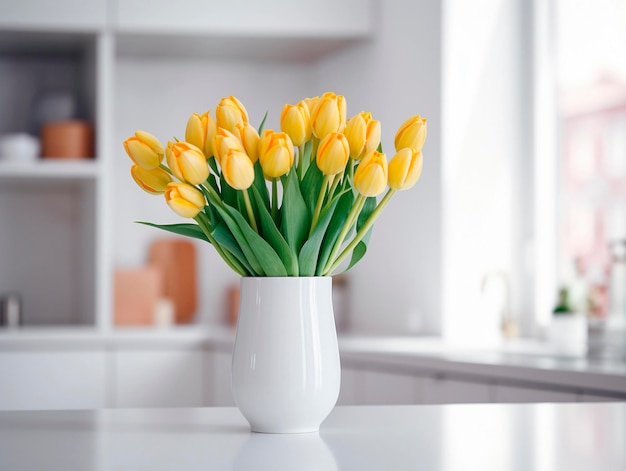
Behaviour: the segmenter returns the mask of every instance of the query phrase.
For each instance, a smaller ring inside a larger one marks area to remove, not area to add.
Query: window
[[[624,295],[626,280],[617,280],[623,270],[622,252],[626,238],[626,0],[555,0],[554,16],[559,154],[557,165],[557,204],[556,215],[558,242],[556,250],[557,280],[560,286],[570,290],[573,309],[585,312],[596,318],[606,318],[610,312],[617,310],[624,316]]]

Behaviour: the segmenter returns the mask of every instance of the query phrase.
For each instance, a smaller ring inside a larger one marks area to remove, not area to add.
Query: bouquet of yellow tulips
[[[364,256],[374,223],[396,191],[411,188],[420,178],[423,162],[421,150],[426,137],[426,120],[418,115],[405,120],[395,135],[396,154],[388,163],[381,147],[381,124],[367,112],[359,113],[347,120],[345,98],[329,92],[319,97],[307,98],[294,105],[285,104],[280,117],[281,131],[263,130],[266,115],[258,130],[251,125],[244,105],[233,96],[222,99],[215,109],[215,120],[207,112],[201,115],[193,114],[187,122],[184,141],[174,139],[165,146],[151,134],[141,131],[124,141],[125,150],[134,163],[131,169],[131,176],[141,188],[151,194],[164,194],[167,203],[178,215],[196,222],[165,225],[144,223],[164,230],[210,242],[229,267],[242,276],[325,276],[333,274],[347,257],[351,257],[345,270],[349,269]]]

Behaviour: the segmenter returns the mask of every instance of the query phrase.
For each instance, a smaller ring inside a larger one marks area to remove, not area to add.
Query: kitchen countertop
[[[385,337],[354,335],[340,335],[339,343],[343,367],[376,369],[401,373],[435,375],[448,374],[458,378],[479,381],[507,380],[535,385],[540,384],[566,388],[577,388],[626,399],[626,361],[618,358],[606,359],[588,357],[584,348],[576,347],[565,349],[544,342],[528,340],[516,340],[489,347],[463,347],[448,344],[438,338],[410,337]],[[234,329],[224,326],[192,326],[166,329],[145,328],[102,331],[86,328],[50,328],[40,329],[26,328],[19,330],[0,332],[0,351],[62,351],[127,349],[140,350],[198,348],[229,352],[234,339]]]
[[[539,385],[584,390],[589,393],[607,394],[626,399],[626,361],[618,359],[591,359],[578,350],[562,350],[540,341],[520,341],[504,343],[500,346],[477,348],[451,346],[438,339],[398,338],[357,338],[347,337],[340,342],[342,363],[387,371],[405,372],[438,376],[448,374],[460,379],[483,382],[500,381],[510,381],[531,387]]]
[[[76,470],[119,471],[158,470],[308,470],[331,471],[335,470],[394,471],[422,469],[436,471],[498,470],[577,471],[582,470],[623,471],[626,467],[626,403],[603,404],[463,405],[428,406],[357,406],[337,407],[323,424],[319,433],[276,435],[250,433],[248,425],[236,408],[142,409],[115,409],[92,411],[56,411],[0,412],[0,470]]]

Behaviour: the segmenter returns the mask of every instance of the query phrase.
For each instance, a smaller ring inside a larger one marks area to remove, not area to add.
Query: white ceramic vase
[[[336,404],[340,387],[340,363],[332,303],[332,279],[328,277],[245,277],[241,279],[240,304],[232,363],[232,386],[235,402],[254,432],[277,433],[297,433],[318,431],[320,425]]]

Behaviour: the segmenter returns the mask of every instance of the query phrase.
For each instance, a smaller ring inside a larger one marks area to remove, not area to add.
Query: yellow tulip
[[[199,148],[187,142],[177,142],[175,143],[169,142],[166,151],[167,162],[170,170],[176,177],[193,185],[203,183],[209,177],[209,168],[207,164],[205,156]]]
[[[217,126],[225,129],[235,134],[237,124],[244,124],[248,123],[248,114],[243,104],[238,99],[233,96],[230,96],[222,99],[216,108],[216,112]]]
[[[388,167],[388,184],[391,189],[396,190],[406,190],[412,187],[419,179],[421,175],[423,166],[423,159],[421,150],[417,152],[409,148],[403,148],[390,160]]]
[[[346,123],[346,102],[344,97],[340,95],[338,96],[331,92],[327,92],[318,99],[311,115],[311,120],[312,132],[318,139],[322,139],[332,132],[342,132]]]
[[[249,157],[245,153],[231,149],[222,158],[222,173],[227,183],[232,187],[239,190],[245,190],[251,186],[254,180],[254,169],[253,164]]]
[[[286,133],[282,132],[276,132],[272,130],[264,130],[260,138],[259,145],[259,159],[265,178],[268,179],[277,178],[288,173],[294,162],[294,149],[292,141]]]
[[[185,141],[197,147],[202,150],[207,158],[213,157],[213,141],[217,130],[215,120],[211,118],[208,111],[200,116],[196,113],[193,113],[187,123],[185,135]]]
[[[203,194],[193,186],[186,183],[178,182],[172,182],[167,185],[164,195],[167,203],[170,208],[179,215],[186,218],[193,218],[201,211],[205,204],[205,199]]]
[[[404,148],[410,148],[418,152],[422,150],[427,134],[427,120],[419,115],[417,115],[408,119],[401,125],[396,134],[394,142],[396,151],[398,151]]]
[[[387,185],[388,169],[387,160],[385,154],[376,151],[361,161],[356,170],[354,176],[354,185],[358,192],[364,196],[368,197],[372,196],[376,196],[383,192]]]
[[[124,141],[123,145],[127,153],[136,165],[146,169],[151,169],[159,167],[164,155],[164,150],[162,145],[158,139],[149,133],[142,131],[137,131],[134,136],[130,137]]]
[[[311,138],[311,132],[310,114],[307,106],[302,102],[295,105],[286,104],[282,111],[280,119],[281,130],[289,135],[294,146],[301,146],[302,145]]]
[[[319,99],[319,96],[317,96],[310,98],[306,98],[300,101],[299,104],[302,104],[306,106],[309,113],[309,116],[312,116],[314,108],[317,103]]]
[[[350,156],[350,150],[348,140],[343,134],[334,132],[327,135],[320,143],[316,158],[317,165],[324,175],[334,175],[343,171],[347,163]]]
[[[148,170],[134,164],[131,169],[131,176],[141,189],[151,194],[163,194],[167,186],[172,180],[171,176],[165,171],[160,168],[156,168]]]
[[[238,124],[237,127],[237,135],[247,155],[253,164],[258,160],[258,146],[260,137],[258,133],[254,127],[248,123],[244,125]]]
[[[242,152],[246,152],[245,148],[238,137],[231,132],[223,128],[218,128],[213,144],[214,156],[218,163],[221,165],[222,156],[232,149],[237,150]]]
[[[377,148],[380,143],[381,135],[381,128],[380,121],[372,119],[371,113],[367,112],[361,112],[348,120],[346,127],[344,131],[350,145],[350,156],[356,160],[360,160],[372,154]]]

